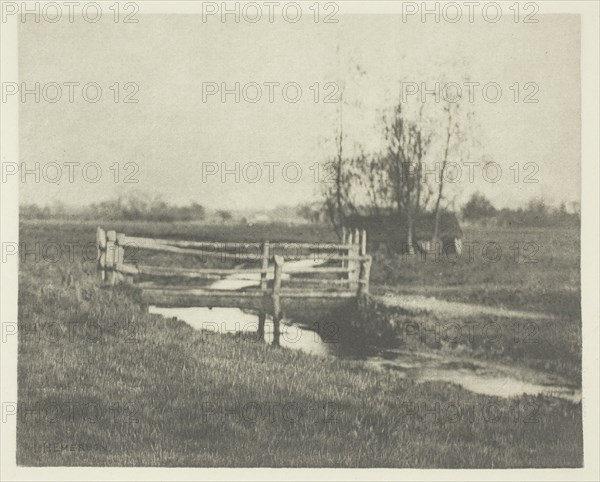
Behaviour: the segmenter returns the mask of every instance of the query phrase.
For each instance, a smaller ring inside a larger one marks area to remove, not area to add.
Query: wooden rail
[[[134,237],[98,227],[96,235],[98,276],[101,282],[112,285],[124,282],[133,283],[142,290],[142,299],[149,304],[165,306],[177,306],[234,307],[259,310],[258,334],[262,337],[267,313],[272,313],[274,330],[273,344],[279,345],[280,323],[286,304],[286,300],[319,299],[350,299],[368,293],[371,262],[371,257],[366,253],[367,235],[365,230],[347,234],[344,229],[342,244],[296,243],[232,243],[206,242]],[[171,266],[160,266],[125,262],[126,249],[146,251],[157,251],[181,255],[192,255],[197,259],[219,258],[223,263],[245,261],[244,265],[228,268],[190,268]],[[293,265],[295,261],[316,259],[320,264],[312,266]],[[212,285],[194,286],[188,283],[213,281]],[[218,284],[227,279],[231,286],[223,288]],[[291,245],[294,251],[293,256],[288,252]],[[247,267],[253,264],[257,267]]]

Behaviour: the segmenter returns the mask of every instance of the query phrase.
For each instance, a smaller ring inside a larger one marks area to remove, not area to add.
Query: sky
[[[400,85],[432,88],[436,82],[456,82],[464,89],[461,109],[465,114],[461,127],[469,141],[450,158],[458,164],[473,161],[472,180],[463,164],[462,177],[448,188],[459,204],[475,191],[483,192],[498,207],[517,207],[538,196],[553,204],[579,201],[581,180],[580,27],[578,15],[543,15],[537,24],[516,23],[504,18],[498,23],[405,23],[393,15],[344,15],[336,25],[309,21],[264,23],[202,22],[199,15],[140,15],[138,24],[64,22],[19,25],[19,82],[31,88],[37,81],[43,87],[54,81],[62,86],[62,97],[55,104],[29,96],[19,107],[20,161],[30,170],[39,162],[43,173],[39,183],[29,174],[20,185],[20,203],[83,205],[134,192],[160,196],[175,204],[199,203],[211,208],[259,209],[318,200],[328,170],[315,167],[335,155],[334,135],[343,115],[345,153],[382,149],[382,114],[399,99]],[[474,87],[474,100],[469,102],[466,81],[500,85],[502,92],[498,102],[489,101],[497,94],[493,86],[485,99],[480,87]],[[80,86],[93,81],[102,88],[102,97],[96,103],[84,100]],[[234,95],[207,95],[211,88],[233,87],[237,81],[245,94],[237,103]],[[426,109],[434,119],[440,118],[443,106],[430,95],[425,98]],[[345,102],[323,102],[329,93],[334,100],[343,89]],[[443,138],[443,129],[434,123],[435,145]],[[79,82],[69,103],[67,82]],[[62,168],[60,183],[46,182],[56,177],[56,163]],[[439,150],[432,149],[431,164],[439,160]],[[261,87],[262,97],[253,103],[256,94],[255,83]],[[268,83],[273,82],[274,99],[270,103]],[[47,87],[47,98],[57,92]],[[414,106],[418,95],[408,97]]]

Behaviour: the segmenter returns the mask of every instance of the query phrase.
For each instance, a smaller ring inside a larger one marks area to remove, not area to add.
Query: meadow
[[[381,293],[387,291],[435,296],[450,300],[550,313],[567,318],[579,319],[581,315],[580,298],[580,232],[573,228],[498,228],[466,227],[463,251],[458,258],[443,253],[436,258],[432,255],[404,256],[383,251],[374,253],[377,261],[373,264],[372,279]]]
[[[94,254],[95,224],[27,222],[21,225],[20,242],[30,251],[20,257],[17,461],[20,465],[208,466],[405,467],[576,467],[582,464],[581,405],[546,397],[497,398],[477,395],[453,385],[438,382],[416,383],[394,372],[382,373],[369,370],[358,360],[330,357],[317,357],[265,345],[250,336],[205,334],[179,321],[148,314],[134,287],[123,285],[108,287],[97,282]],[[567,230],[473,231],[465,236],[472,241],[493,242],[507,248],[498,260],[462,258],[453,262],[402,257],[381,247],[374,251],[373,291],[377,293],[417,293],[454,300],[545,312],[559,320],[540,339],[539,358],[547,345],[552,347],[552,357],[559,357],[564,346],[573,357],[568,367],[576,367],[581,328],[578,236]],[[283,226],[207,226],[198,224],[112,223],[110,227],[129,234],[220,241],[336,241],[327,228],[315,225]],[[533,264],[531,252],[514,257],[511,244],[539,243]],[[62,247],[59,257],[43,250],[52,244]]]

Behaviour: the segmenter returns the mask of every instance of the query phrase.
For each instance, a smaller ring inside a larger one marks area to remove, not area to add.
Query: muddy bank
[[[515,310],[496,309],[485,306],[449,302],[432,298],[399,295],[391,297],[369,296],[362,298],[358,304],[359,316],[352,320],[353,326],[362,332],[366,341],[370,344],[386,348],[400,348],[413,350],[440,351],[450,354],[467,354],[474,357],[524,365],[536,369],[551,372],[571,380],[577,385],[581,385],[581,326],[573,321],[538,313]],[[572,324],[572,329],[564,330],[567,323]]]

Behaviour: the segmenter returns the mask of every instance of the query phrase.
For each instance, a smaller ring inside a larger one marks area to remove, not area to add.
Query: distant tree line
[[[513,209],[507,208],[497,209],[489,199],[479,192],[473,194],[460,210],[459,217],[465,222],[482,225],[497,226],[549,227],[556,226],[580,226],[580,208],[579,203],[563,203],[556,207],[549,206],[543,199],[532,199],[523,207]],[[326,207],[321,203],[306,203],[298,206],[297,214],[308,222],[315,223],[328,222]]]
[[[188,205],[178,206],[167,203],[159,197],[150,198],[139,195],[132,195],[125,198],[121,197],[97,203],[92,203],[86,206],[78,208],[68,208],[62,203],[41,207],[36,204],[20,205],[20,218],[25,219],[61,219],[70,217],[85,220],[91,220],[100,219],[104,220],[143,221],[160,221],[164,222],[187,221],[200,221],[205,219],[206,211],[203,206],[195,202]],[[223,219],[226,218],[220,214]]]
[[[578,203],[570,203],[569,208],[564,202],[558,207],[548,206],[543,199],[533,199],[528,202],[525,207],[513,209],[506,208],[498,209],[483,195],[475,192],[461,210],[462,220],[482,225],[513,226],[538,227],[567,226],[578,226],[580,222],[580,212]]]

